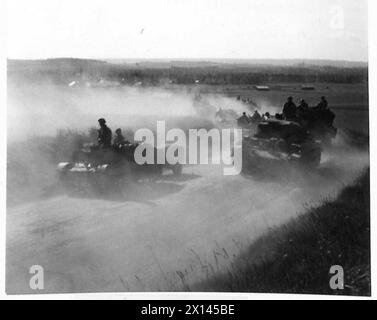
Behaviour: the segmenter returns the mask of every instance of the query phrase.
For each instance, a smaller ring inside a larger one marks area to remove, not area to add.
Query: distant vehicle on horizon
[[[301,89],[307,91],[314,91],[315,89],[316,88],[312,85],[302,85]]]
[[[255,86],[256,90],[261,91],[270,91],[270,87],[268,86]]]

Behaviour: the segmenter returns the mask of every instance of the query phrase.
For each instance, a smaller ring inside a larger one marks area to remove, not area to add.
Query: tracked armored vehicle
[[[164,169],[168,169],[172,171],[174,175],[180,175],[183,167],[179,164],[173,165],[146,164],[140,165],[135,162],[134,155],[135,151],[139,144],[135,143],[126,143],[114,148],[100,148],[98,145],[87,143],[81,149],[74,152],[71,161],[59,163],[57,167],[60,180],[64,187],[70,189],[78,187],[81,188],[90,188],[96,191],[105,192],[121,186],[130,182],[145,178],[149,179],[156,178],[162,175]],[[153,147],[155,160],[154,163],[157,163],[157,149]]]
[[[243,136],[243,172],[248,171],[259,170],[270,165],[280,168],[282,163],[294,163],[301,166],[313,168],[317,167],[320,163],[322,149],[320,141],[315,140],[309,132],[302,126],[296,122],[281,120],[272,119],[266,120],[259,123],[256,134],[252,136]]]
[[[334,126],[335,115],[330,109],[326,108],[324,109],[316,107],[313,107],[306,110],[299,112],[299,123],[309,131],[314,138],[321,141],[325,145],[330,145],[332,141],[337,136],[337,130]]]

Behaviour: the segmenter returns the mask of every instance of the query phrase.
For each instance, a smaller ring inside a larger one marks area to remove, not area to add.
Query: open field
[[[216,272],[220,274],[247,249],[249,245],[275,227],[279,227],[304,212],[306,208],[320,205],[325,201],[336,198],[344,187],[354,181],[369,164],[368,91],[364,83],[317,83],[315,91],[301,91],[299,82],[281,83],[268,83],[272,90],[266,92],[256,91],[251,84],[244,85],[166,84],[159,86],[110,85],[106,86],[68,86],[70,75],[62,83],[46,82],[8,82],[7,250],[6,281],[7,293],[31,293],[29,286],[29,267],[36,264],[43,265],[45,272],[45,292],[134,291],[176,291],[187,290]],[[124,189],[98,197],[85,190],[69,195],[59,187],[55,169],[57,162],[67,160],[79,141],[94,139],[87,134],[99,117],[105,117],[113,130],[119,126],[132,137],[132,132],[141,127],[154,129],[157,120],[166,120],[168,128],[214,128],[214,112],[219,108],[232,108],[238,112],[254,110],[247,105],[235,99],[239,96],[251,98],[261,107],[261,111],[278,112],[289,94],[296,99],[305,98],[311,104],[315,104],[323,94],[327,97],[330,107],[335,113],[339,134],[332,149],[325,150],[320,167],[312,172],[289,170],[277,176],[265,175],[223,177],[220,165],[185,166],[181,178],[164,175],[155,181],[130,182]],[[211,105],[206,113],[199,114],[193,105],[194,98],[199,92]]]

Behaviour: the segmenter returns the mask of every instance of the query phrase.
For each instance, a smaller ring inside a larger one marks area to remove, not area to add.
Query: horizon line
[[[172,57],[164,58],[150,58],[132,57],[134,58],[126,57],[110,57],[106,58],[96,57],[63,56],[54,56],[56,57],[32,58],[17,58],[7,57],[7,60],[30,61],[37,61],[65,59],[88,60],[95,60],[104,62],[113,60],[117,60],[144,61],[178,61],[182,62],[187,61],[206,62],[225,61],[245,61],[243,62],[252,61],[309,61],[338,62],[353,63],[368,64],[370,60],[359,60],[337,59],[315,58],[228,58],[188,58],[190,57],[182,58],[176,58]]]

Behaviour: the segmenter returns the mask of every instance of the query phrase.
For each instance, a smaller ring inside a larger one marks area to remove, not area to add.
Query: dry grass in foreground
[[[371,295],[370,282],[370,210],[369,169],[352,185],[346,187],[335,200],[328,201],[281,227],[272,230],[255,242],[233,262],[226,272],[214,274],[204,281],[189,287],[193,291],[287,293],[367,296]],[[329,270],[332,265],[341,265],[344,269],[344,278],[345,286],[344,290],[333,291],[329,286],[330,275]]]

